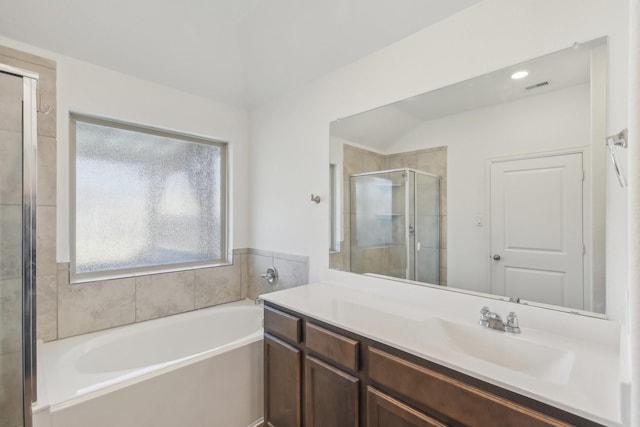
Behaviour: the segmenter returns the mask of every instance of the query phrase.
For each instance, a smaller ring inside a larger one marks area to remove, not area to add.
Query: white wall
[[[319,193],[325,200],[328,193],[329,121],[350,115],[463,80],[568,47],[574,43],[609,35],[608,111],[609,115],[608,132],[613,133],[626,126],[627,38],[627,0],[487,0],[274,101],[251,112],[250,245],[310,255],[310,280],[346,280],[351,274],[328,270],[328,204],[315,205],[309,201],[309,193]],[[612,318],[624,321],[627,273],[626,228],[626,194],[616,189],[613,182],[608,182],[607,239],[607,312]]]
[[[230,143],[230,180],[233,196],[231,217],[233,222],[232,239],[233,247],[248,247],[248,115],[244,110],[229,106],[107,69],[8,39],[0,37],[0,44],[55,60],[57,64],[58,125],[57,176],[57,262],[69,261],[69,111],[115,119],[222,140]]]

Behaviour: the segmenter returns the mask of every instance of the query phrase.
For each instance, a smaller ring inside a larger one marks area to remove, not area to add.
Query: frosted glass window
[[[226,144],[74,115],[71,126],[75,142],[74,211],[72,268],[76,277],[133,272],[178,266],[217,263],[226,260]]]

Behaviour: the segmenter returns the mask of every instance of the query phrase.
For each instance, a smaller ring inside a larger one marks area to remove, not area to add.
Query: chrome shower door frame
[[[36,328],[36,253],[37,235],[36,231],[37,201],[37,90],[39,74],[0,63],[0,72],[23,78],[23,118],[22,122],[23,146],[23,198],[22,221],[22,306],[23,316],[22,323],[23,407],[24,427],[32,427],[32,415],[31,411],[32,403],[37,400]]]

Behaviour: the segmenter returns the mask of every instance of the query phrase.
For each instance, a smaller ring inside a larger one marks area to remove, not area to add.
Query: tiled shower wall
[[[355,174],[378,171],[386,169],[386,156],[363,149],[344,144],[343,149],[343,197],[342,212],[343,240],[340,246],[341,250],[330,254],[330,267],[336,269],[344,271],[351,271],[351,247],[350,243],[351,223],[351,198],[350,177]],[[381,274],[388,270],[388,256],[380,253],[378,257],[371,254],[371,261],[375,258],[376,262],[372,262],[372,267],[371,272],[376,272],[379,268]]]
[[[441,232],[440,245],[440,285],[447,285],[447,249],[446,235],[447,213],[447,147],[439,147],[386,155],[381,154],[345,144],[343,148],[343,215],[342,222],[344,239],[342,243],[340,252],[330,253],[330,268],[346,271],[351,271],[350,225],[351,221],[351,199],[350,176],[360,173],[402,168],[409,168],[435,174],[441,177],[440,200],[440,228]],[[394,255],[389,248],[380,247],[366,249],[366,253],[358,253],[360,264],[371,273],[385,274],[391,270],[389,263],[393,263]]]
[[[37,281],[42,284],[37,296],[39,301],[55,281],[56,268],[55,263],[56,168],[56,65],[53,61],[0,46],[0,63],[39,73],[39,94],[43,108],[51,107],[49,114],[37,114],[38,163],[37,167],[39,191],[37,197]],[[0,425],[18,425],[21,421],[21,394],[12,392],[20,389],[22,381],[21,364],[21,325],[13,321],[20,316],[22,306],[21,301],[22,283],[20,278],[21,258],[2,254],[2,268],[0,284],[0,297],[3,301],[2,307],[11,307],[11,310],[0,311],[0,336],[2,352],[0,356],[0,376],[4,387],[0,387]],[[17,205],[12,205],[7,212],[3,212],[0,234],[3,240],[3,247],[14,247],[8,250],[12,254],[21,254],[22,243],[21,208]],[[15,200],[22,200],[22,175],[11,176],[7,171],[15,169],[13,164],[4,164],[1,168],[2,175],[0,183],[2,196]],[[1,162],[18,163],[22,161],[21,143],[0,146]],[[47,317],[47,303],[37,306],[39,316]],[[20,130],[14,130],[15,135],[20,141],[22,136]],[[21,123],[21,113],[12,121]],[[6,119],[9,111],[0,107]]]

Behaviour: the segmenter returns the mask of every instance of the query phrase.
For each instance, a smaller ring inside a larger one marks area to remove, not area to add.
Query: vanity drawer
[[[425,414],[418,411],[402,402],[391,397],[370,386],[367,389],[367,406],[368,420],[367,427],[390,427],[394,426],[413,427],[446,427],[446,425]]]
[[[446,417],[469,426],[505,425],[524,427],[553,426],[567,426],[571,425],[529,408],[419,365],[412,363],[373,347],[369,347],[369,376],[370,380]]]
[[[301,326],[302,320],[299,318],[267,306],[264,306],[264,330],[296,344],[301,342]]]
[[[359,351],[360,343],[357,341],[338,334],[316,325],[307,322],[305,330],[305,342],[307,350],[352,371],[357,372],[359,368]]]

